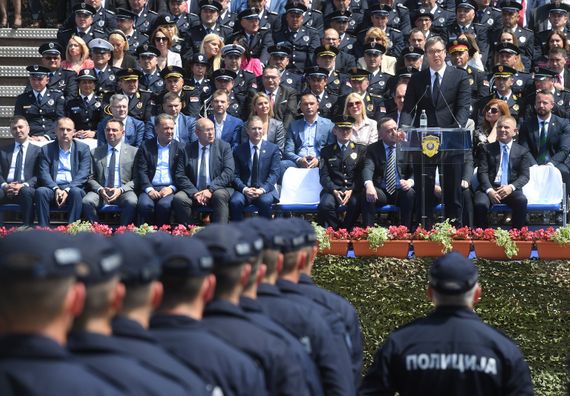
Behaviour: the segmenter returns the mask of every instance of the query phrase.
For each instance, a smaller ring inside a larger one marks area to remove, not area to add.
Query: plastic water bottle
[[[420,128],[427,128],[428,124],[427,119],[427,115],[425,109],[423,109],[421,114],[420,117]]]

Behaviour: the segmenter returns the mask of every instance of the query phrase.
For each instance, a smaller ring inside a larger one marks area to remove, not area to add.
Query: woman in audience
[[[181,59],[180,54],[175,52],[170,49],[173,44],[172,36],[169,29],[164,26],[159,26],[154,32],[151,37],[151,44],[157,48],[161,53],[158,59],[157,67],[162,70],[167,66],[177,66],[182,67],[182,63]]]
[[[114,49],[112,55],[112,66],[123,69],[128,68],[136,68],[137,64],[135,57],[128,53],[129,46],[126,35],[120,30],[112,30],[109,35],[109,42],[113,45]]]
[[[200,46],[199,52],[205,54],[210,63],[208,71],[208,75],[210,75],[221,67],[222,58],[221,57],[221,48],[223,47],[224,43],[221,37],[214,33],[210,33],[204,37]]]
[[[269,96],[263,92],[259,92],[253,96],[251,108],[250,117],[254,115],[260,117],[263,123],[263,140],[276,144],[282,153],[284,149],[286,136],[286,132],[281,121],[275,119]],[[248,137],[246,132],[247,128],[247,124],[243,126],[241,136],[241,141],[244,142],[248,140]]]
[[[351,93],[346,98],[343,114],[351,116],[355,119],[352,129],[352,141],[359,144],[368,145],[377,141],[378,141],[378,133],[377,122],[367,117],[364,101],[360,95],[356,93]]]
[[[483,121],[479,128],[476,129],[473,134],[474,142],[473,140],[474,158],[478,158],[479,153],[483,145],[495,142],[497,138],[496,131],[496,125],[497,121],[501,116],[506,115],[511,116],[507,102],[499,99],[492,99],[483,107]]]
[[[536,66],[548,68],[548,54],[551,48],[563,48],[569,51],[570,49],[568,46],[568,40],[566,36],[558,32],[554,31],[549,34],[546,44],[542,49],[541,54],[535,54],[536,58],[534,63]],[[568,60],[567,62],[567,68],[568,66]]]
[[[89,57],[89,50],[84,40],[78,36],[73,35],[69,40],[66,48],[65,59],[61,62],[62,68],[75,71],[77,73],[83,69],[89,69],[94,67],[94,63]]]
[[[392,44],[390,40],[386,34],[383,30],[377,27],[371,27],[367,32],[365,36],[363,46],[373,42],[381,44],[388,50]],[[396,68],[397,58],[389,55],[384,54],[382,57],[381,66],[381,71],[384,73],[388,73],[392,75],[396,75]],[[360,57],[357,62],[359,67],[365,69],[366,65],[363,57]]]
[[[247,40],[244,36],[240,35],[232,41],[232,44],[236,44],[244,48],[244,53],[242,57],[241,66],[240,65],[241,70],[249,71],[257,77],[263,73],[263,65],[259,59],[250,56],[250,48]]]
[[[515,45],[519,48],[519,41],[517,37],[511,31],[507,30],[503,30],[499,38],[499,43],[510,43]],[[514,67],[517,71],[525,71],[530,65],[530,60],[525,56],[517,55],[517,61]],[[487,70],[492,70],[493,66],[499,63],[499,53],[494,51],[489,58],[489,63],[487,66]]]

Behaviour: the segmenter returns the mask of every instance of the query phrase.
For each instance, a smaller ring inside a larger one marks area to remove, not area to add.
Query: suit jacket
[[[275,95],[273,111],[274,109],[274,118],[284,123],[286,129],[294,119],[297,113],[297,95],[295,90],[280,84],[276,97]],[[262,92],[266,92],[261,84],[259,91]]]
[[[153,187],[152,181],[155,176],[158,156],[158,143],[156,137],[143,142],[136,154],[135,160],[136,172],[134,182],[135,191],[139,193],[144,192],[146,188]],[[183,144],[175,140],[172,140],[169,155],[169,166],[172,183],[175,184],[175,177],[176,167],[181,155]]]
[[[276,144],[279,148],[282,155],[284,150],[286,137],[286,132],[282,122],[277,120],[273,118],[270,118],[269,121],[267,133],[267,141],[271,143]],[[250,139],[247,135],[247,123],[245,123],[241,133],[241,143],[247,142]]]
[[[144,122],[128,115],[124,123],[125,134],[124,141],[128,144],[135,147],[139,147],[143,141],[154,137],[147,130],[146,132]],[[104,132],[107,122],[113,117],[109,116],[100,121],[97,127],[97,134],[98,146],[106,144],[105,132]]]
[[[108,153],[108,145],[106,144],[96,148],[92,151],[91,174],[87,183],[90,190],[96,192],[105,186],[107,181]],[[134,168],[137,148],[130,146],[126,143],[122,143],[119,155],[119,171],[121,187],[125,192],[134,190],[134,179],[135,175]]]
[[[568,155],[570,151],[570,123],[565,119],[552,115],[547,130],[547,144],[551,162],[556,165],[564,162],[568,159]],[[539,155],[540,143],[540,127],[536,117],[532,117],[524,120],[519,131],[519,138],[518,143],[529,150],[530,154],[532,155],[531,164],[536,164]]]
[[[353,190],[357,191],[362,189],[362,170],[364,163],[366,152],[366,146],[350,142],[343,153],[336,142],[323,148],[319,165],[320,183],[323,187],[323,191],[332,194],[333,190]]]
[[[280,174],[280,168],[281,154],[278,146],[267,141],[262,141],[258,148],[259,162],[259,187],[265,190],[266,193],[270,193],[276,199],[278,199],[278,194],[274,187]],[[252,161],[249,141],[248,141],[237,146],[234,151],[235,173],[233,181],[236,190],[242,192],[245,187],[251,186],[248,182],[251,176],[251,171]]]
[[[301,157],[297,154],[303,143],[305,118],[301,118],[292,122],[289,126],[285,145],[284,158],[295,162]],[[317,126],[315,148],[317,157],[319,157],[321,151],[326,145],[334,143],[336,140],[332,132],[334,125],[331,120],[319,116],[317,120]]]
[[[35,188],[37,181],[37,177],[39,169],[39,162],[41,149],[40,147],[30,143],[28,146],[23,166],[24,178],[23,183],[27,183],[30,187]],[[15,142],[0,148],[0,185],[7,182],[8,175],[15,146]]]
[[[485,192],[490,188],[497,186],[494,182],[498,172],[502,155],[501,150],[500,143],[497,141],[492,143],[486,144],[480,152],[479,159],[479,165],[477,173],[481,191]],[[508,182],[513,185],[516,189],[520,189],[528,183],[530,175],[529,169],[530,165],[529,150],[513,141],[509,156],[508,177]]]
[[[208,188],[214,191],[223,188],[227,189],[230,193],[233,193],[231,186],[234,176],[235,166],[231,147],[228,143],[217,138],[210,147],[209,169],[210,181]],[[199,191],[197,187],[198,172],[199,150],[199,143],[196,141],[185,146],[182,152],[182,156],[176,167],[176,186],[179,190],[184,191],[191,197]]]
[[[421,111],[425,109],[428,119],[428,127],[452,128],[465,126],[470,114],[471,95],[468,75],[466,71],[455,67],[447,66],[442,79],[440,75],[440,91],[437,103],[433,103],[431,85],[431,77],[429,68],[413,74],[408,84],[404,105],[399,124],[419,127]],[[459,122],[458,126],[455,118]]]
[[[387,160],[383,139],[376,142],[368,146],[366,153],[366,158],[364,163],[364,167],[362,171],[362,176],[363,182],[369,180],[373,182],[375,187],[380,188],[385,181],[385,172]],[[399,149],[402,147],[396,145],[396,163],[399,179],[413,179],[413,168],[407,154]],[[395,185],[399,186],[399,180],[397,180]]]
[[[240,141],[241,131],[243,127],[243,121],[236,117],[226,113],[226,119],[222,129],[221,140],[229,143],[232,149],[239,145]],[[213,115],[208,118],[215,123]],[[220,139],[217,136],[216,139]]]
[[[89,177],[91,162],[91,158],[89,146],[79,141],[74,140],[71,147],[71,172],[72,180],[68,187],[84,188]],[[47,187],[54,190],[58,185],[55,180],[57,176],[59,163],[59,146],[57,141],[53,141],[42,147],[39,166],[39,185]]]
[[[177,121],[179,125],[177,125],[178,129],[179,137],[178,141],[183,145],[197,140],[197,137],[195,133],[196,118],[192,116],[187,115],[180,113]],[[145,139],[156,139],[155,125],[154,127],[156,117],[154,115],[146,124]]]

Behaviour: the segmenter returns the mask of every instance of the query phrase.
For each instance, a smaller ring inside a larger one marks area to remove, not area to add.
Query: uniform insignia
[[[135,48],[139,46],[139,42],[137,41],[135,41],[132,46]]]
[[[143,27],[148,27],[149,26],[149,22],[150,21],[146,20],[143,25],[145,26]]]
[[[429,135],[422,137],[422,153],[430,158],[434,156],[438,153],[439,149],[439,143],[440,145],[439,139],[437,136]]]
[[[232,108],[235,109],[239,108],[238,107],[238,105],[239,104],[236,103],[232,104]]]
[[[474,83],[474,80],[473,79],[469,79],[470,86],[471,85],[475,84]]]
[[[379,82],[379,84],[380,86],[384,86],[385,84],[385,80],[384,82],[383,80]]]
[[[354,26],[355,22],[354,20],[350,20],[349,25]]]
[[[138,102],[136,105],[137,110],[138,109],[141,109],[143,105],[142,102]]]
[[[526,38],[525,36],[521,36],[519,39],[519,40],[521,43],[525,43],[527,39]]]
[[[382,106],[380,108],[380,112],[382,113],[386,113],[386,108]]]
[[[163,84],[164,84],[162,80],[158,80],[156,84],[158,86],[163,86]]]
[[[200,98],[198,97],[190,97],[189,100],[191,102],[199,102]]]
[[[59,86],[63,88],[64,86],[65,88],[65,82],[64,80],[60,80],[58,83]]]
[[[95,102],[94,105],[95,108],[99,108],[101,105],[101,103],[99,102]]]
[[[489,25],[493,25],[494,21],[492,18],[490,18],[487,20],[487,24]]]
[[[228,26],[233,27],[234,25],[234,21],[229,21],[228,24]]]
[[[353,48],[353,44],[349,44],[345,47],[349,50],[351,50]]]
[[[519,105],[517,104],[515,104],[512,106],[513,110],[518,111],[519,109]]]
[[[334,80],[333,83],[334,84],[338,85],[339,83],[340,85],[340,81],[338,78]]]
[[[53,49],[54,47],[54,43],[52,42],[50,42],[48,46],[49,46],[50,49]],[[33,68],[36,70],[37,70],[37,68]]]
[[[327,108],[331,108],[332,107],[332,103],[329,102],[325,104],[326,109]]]
[[[308,20],[307,22],[307,26],[311,26],[313,22],[312,20]]]
[[[252,88],[257,89],[257,83],[256,82],[252,82],[251,85]]]
[[[374,105],[370,104],[368,105],[367,106],[367,111],[372,112],[373,110],[373,106]]]
[[[309,36],[305,35],[304,37],[303,35],[303,41],[308,42],[309,42],[310,39]]]
[[[290,78],[286,79],[286,81],[288,84],[292,84],[293,82],[294,81]]]
[[[562,106],[564,102],[562,101],[564,100],[561,100],[556,103],[560,106]]]
[[[350,158],[354,160],[358,159],[357,158],[357,154],[358,153],[355,152],[351,153]]]
[[[484,86],[488,87],[489,85],[489,81],[488,80],[484,80],[483,83]]]
[[[397,24],[400,22],[400,18],[399,17],[395,17],[393,20],[394,23]]]
[[[523,85],[523,81],[521,80],[517,80],[516,83],[517,86],[521,86]]]
[[[50,107],[51,106],[54,105],[55,101],[53,99],[49,99],[47,103]]]
[[[208,86],[204,86],[202,89],[203,92],[206,93],[209,91],[209,87]]]
[[[441,17],[441,19],[440,17],[438,21],[441,23],[444,23],[445,19],[446,18]]]
[[[99,27],[104,27],[105,23],[105,21],[103,20],[99,20],[97,23]]]
[[[109,78],[110,81],[114,81],[115,80],[115,76],[114,75],[110,75]]]

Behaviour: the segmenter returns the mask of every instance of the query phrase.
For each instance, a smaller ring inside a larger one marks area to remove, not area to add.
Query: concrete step
[[[0,31],[0,39],[4,45],[9,45],[20,46],[24,45],[29,46],[38,46],[43,43],[50,40],[55,40],[57,36],[57,29],[38,29],[24,28],[18,29],[2,28]]]
[[[24,85],[14,86],[0,86],[0,106],[14,106],[17,96],[24,92],[25,87]]]
[[[26,70],[26,66],[0,66],[0,86],[7,85],[26,85],[28,81],[28,73]]]
[[[11,139],[12,137],[11,132],[10,134],[9,126],[0,126],[0,139]],[[4,142],[0,141],[0,145],[1,144]]]
[[[0,118],[10,118],[13,116],[14,112],[14,107],[12,106],[0,106]]]
[[[5,65],[6,67],[13,66],[25,66],[33,64],[40,64],[41,57],[38,51],[38,46],[23,47],[11,46],[0,46],[0,57],[2,60],[2,65]]]

